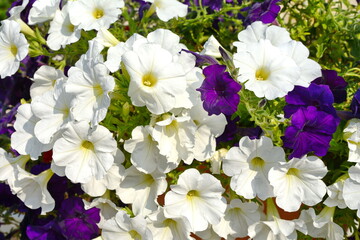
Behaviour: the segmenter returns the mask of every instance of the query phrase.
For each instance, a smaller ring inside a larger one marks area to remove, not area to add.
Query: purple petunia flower
[[[290,154],[289,159],[296,158],[300,158],[309,152],[313,151],[315,155],[320,156],[324,156],[328,152],[329,144],[332,138],[332,134],[335,132],[340,120],[332,115],[322,111],[317,110],[315,106],[310,106],[306,108],[301,108],[296,112],[292,115],[291,124],[285,131],[285,136],[281,137],[284,143],[284,147],[292,149],[294,151]]]
[[[335,108],[333,107],[334,99],[333,95],[328,85],[317,85],[313,83],[307,88],[299,86],[296,86],[293,91],[289,92],[285,99],[288,104],[284,108],[285,117],[288,118],[293,114],[300,108],[306,108],[309,106],[315,106],[319,110],[323,111],[337,117]]]
[[[328,85],[330,89],[334,96],[334,102],[337,103],[341,103],[345,101],[347,97],[347,95],[346,88],[348,84],[344,79],[343,77],[337,75],[337,72],[334,70],[321,70],[322,72],[322,77],[317,78],[311,83],[326,85]]]
[[[211,56],[203,55],[200,54],[189,50],[184,49],[180,50],[191,54],[196,57],[196,62],[195,66],[198,67],[200,67],[207,64],[210,65],[218,64],[218,61],[212,57]]]
[[[100,209],[96,208],[92,208],[87,210],[84,209],[84,204],[81,198],[76,197],[72,197],[63,201],[61,207],[59,211],[59,226],[63,234],[67,239],[90,240],[97,237],[99,234],[99,229],[97,225],[100,220]]]
[[[26,233],[29,239],[32,240],[64,240],[68,239],[64,237],[58,224],[56,220],[52,220],[42,226],[35,226],[31,225],[26,228]]]
[[[261,21],[266,24],[268,23],[272,23],[276,18],[281,8],[276,4],[281,0],[265,0],[262,2],[257,2],[253,4],[250,8],[248,12],[248,14],[243,23],[245,27],[256,21]]]
[[[210,116],[213,114],[218,115],[222,113],[226,115],[231,115],[237,111],[237,107],[240,101],[240,97],[238,94],[241,88],[240,84],[233,80],[228,72],[225,72],[227,66],[215,64],[217,65],[211,65],[205,68],[203,71],[205,78],[200,88],[196,89],[201,92],[201,99],[203,102],[203,106]]]
[[[360,118],[360,88],[359,88],[354,95],[350,105],[350,109],[351,109],[353,114],[355,117]]]

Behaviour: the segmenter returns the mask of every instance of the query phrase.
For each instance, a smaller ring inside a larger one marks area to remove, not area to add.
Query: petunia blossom
[[[285,134],[282,138],[284,142],[284,146],[293,150],[288,159],[295,157],[299,158],[312,151],[318,156],[323,156],[327,153],[332,135],[336,130],[337,126],[341,119],[336,118],[332,115],[322,111],[318,111],[315,106],[310,106],[305,109],[301,108],[295,113],[292,116],[291,125],[285,129]]]
[[[211,115],[213,114],[218,115],[222,113],[226,115],[231,115],[237,111],[237,107],[240,101],[240,97],[238,94],[241,88],[241,85],[233,80],[228,72],[225,72],[227,66],[215,64],[217,65],[211,65],[207,67],[203,70],[203,74],[205,75],[205,79],[202,84],[197,90],[201,92],[201,99],[203,102],[203,106],[206,111]]]

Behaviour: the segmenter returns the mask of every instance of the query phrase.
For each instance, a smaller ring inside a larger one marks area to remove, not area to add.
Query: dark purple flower
[[[96,223],[100,222],[100,209],[96,208],[92,208],[87,210],[84,209],[84,204],[81,198],[77,197],[71,197],[63,201],[61,207],[59,211],[59,225],[61,230],[63,234],[67,239],[90,240],[97,237],[99,234],[99,229]]]
[[[256,21],[261,21],[266,24],[268,23],[272,23],[276,18],[281,8],[276,4],[281,0],[265,0],[262,2],[257,2],[253,4],[250,8],[248,12],[248,14],[243,23],[245,27]]]
[[[340,120],[332,115],[322,111],[317,110],[315,106],[310,106],[306,108],[299,108],[299,110],[292,115],[291,126],[287,127],[285,131],[285,136],[281,137],[284,143],[284,147],[292,149],[294,151],[290,154],[289,159],[296,157],[296,158],[300,158],[306,154],[313,151],[315,155],[320,156],[324,156],[328,152],[329,144],[332,138],[332,134],[335,132]]]
[[[31,57],[27,56],[22,61],[21,60],[22,64],[19,69],[23,71],[23,76],[30,77],[28,78],[33,78],[34,74],[41,66],[46,65],[48,61],[48,57],[44,56]]]
[[[218,64],[218,61],[212,57],[211,56],[203,55],[200,54],[189,50],[183,49],[181,50],[185,52],[188,53],[189,53],[195,56],[196,58],[196,62],[195,66],[198,67],[200,67],[204,65],[211,65]]]
[[[26,233],[29,239],[32,240],[64,240],[68,239],[64,237],[58,224],[56,220],[52,220],[42,226],[37,226],[31,225],[26,228]]]
[[[360,88],[359,88],[354,95],[350,105],[350,109],[351,109],[353,114],[355,117],[360,118]]]
[[[17,196],[12,194],[10,187],[5,183],[0,183],[0,205],[2,205],[8,207],[16,205],[20,205],[23,203]]]
[[[24,10],[23,9],[20,15],[21,20],[25,22],[26,23],[28,23],[28,18],[30,10],[32,7],[32,6],[36,0],[29,0],[29,1]],[[6,13],[8,17],[10,17],[10,13],[9,12],[12,8],[17,6],[21,6],[23,2],[23,0],[17,0],[13,2],[11,6]]]
[[[296,86],[293,91],[289,92],[285,99],[288,104],[284,108],[285,117],[288,118],[300,108],[306,108],[309,106],[315,106],[319,110],[329,113],[336,117],[336,111],[333,106],[334,100],[333,95],[328,85],[318,85],[313,83],[307,88],[299,86]]]
[[[334,102],[337,103],[341,103],[345,101],[347,97],[346,86],[347,88],[348,83],[340,76],[338,76],[336,71],[332,70],[322,70],[322,77],[317,78],[311,83],[314,83],[320,85],[320,84],[324,85],[328,85],[330,89],[334,96]]]
[[[23,97],[26,101],[30,99],[30,95],[29,90],[32,83],[32,82],[29,78],[23,77],[18,73],[10,77],[7,77],[3,79],[0,79],[0,108],[5,108],[9,105],[15,106]],[[0,113],[1,115],[1,110]]]
[[[15,130],[13,127],[13,125],[15,121],[15,116],[17,112],[17,108],[21,105],[20,104],[19,102],[15,107],[11,108],[11,110],[6,111],[6,112],[3,116],[1,112],[0,113],[0,134],[4,134],[10,137],[11,135]]]
[[[240,101],[240,97],[238,94],[241,88],[240,84],[233,80],[228,72],[225,72],[227,66],[215,64],[217,65],[211,65],[205,68],[203,71],[205,78],[200,88],[196,89],[201,92],[201,99],[203,102],[203,106],[210,116],[213,114],[218,115],[222,113],[226,115],[231,115],[237,111],[237,107]]]

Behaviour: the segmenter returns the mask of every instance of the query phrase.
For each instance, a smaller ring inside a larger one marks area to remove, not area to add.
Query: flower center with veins
[[[270,72],[265,67],[261,67],[258,69],[257,70],[255,74],[256,79],[260,81],[264,81],[267,80],[270,74]]]
[[[251,163],[251,165],[255,168],[261,168],[265,165],[265,161],[261,158],[260,157],[256,157],[252,159],[250,163]]]
[[[15,57],[18,51],[18,49],[16,45],[12,44],[10,47],[10,51],[13,56]]]
[[[104,92],[101,85],[99,84],[95,84],[93,88],[94,88],[94,92],[96,97],[100,96],[104,94]]]
[[[142,82],[144,86],[151,87],[153,87],[157,82],[157,80],[155,76],[150,72],[150,73],[145,74],[142,78]]]
[[[93,151],[94,150],[94,146],[92,142],[86,140],[82,142],[81,147],[85,150],[89,150]]]
[[[95,8],[95,11],[94,9],[93,14],[94,18],[99,19],[103,17],[104,15],[104,11],[103,10],[99,8]]]

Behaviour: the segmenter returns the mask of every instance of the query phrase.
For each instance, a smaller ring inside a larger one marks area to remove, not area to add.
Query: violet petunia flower
[[[29,239],[32,240],[66,240],[67,238],[63,236],[63,235],[59,226],[56,220],[52,220],[42,226],[37,226],[31,225],[26,227],[26,233]]]
[[[312,83],[308,88],[297,86],[294,89],[294,90],[288,93],[285,98],[287,104],[284,108],[284,117],[289,118],[293,114],[300,108],[306,108],[309,106],[313,106],[320,110],[330,114],[337,118],[335,107],[333,107],[334,99],[333,95],[328,85],[319,85]]]
[[[180,50],[191,54],[196,57],[196,62],[195,66],[198,67],[200,67],[204,65],[211,65],[218,64],[218,61],[212,57],[211,56],[203,55],[200,54],[189,50],[184,49]]]
[[[341,103],[345,101],[346,101],[347,95],[346,88],[348,84],[344,79],[343,77],[337,75],[337,72],[334,70],[321,70],[322,72],[322,77],[316,78],[312,83],[318,84],[318,85],[322,84],[323,85],[328,85],[330,89],[334,96],[334,102],[337,103]]]
[[[354,95],[350,105],[350,110],[351,108],[354,117],[360,118],[360,88],[359,88]]]
[[[218,115],[222,113],[226,115],[231,115],[237,111],[237,107],[240,101],[240,97],[238,94],[241,88],[241,85],[231,78],[230,74],[227,72],[225,72],[227,66],[215,64],[217,65],[211,65],[205,68],[203,71],[205,78],[200,88],[196,89],[201,92],[201,99],[203,102],[203,106],[210,116],[213,114]]]
[[[284,147],[292,149],[294,151],[290,154],[289,159],[296,158],[300,158],[306,154],[313,151],[315,155],[320,156],[324,156],[328,152],[329,144],[332,138],[332,134],[335,132],[340,121],[340,119],[336,118],[332,115],[322,111],[317,110],[315,106],[310,106],[306,108],[299,108],[299,110],[292,115],[291,124],[285,131],[285,136],[281,137],[284,143]]]
[[[77,197],[70,197],[72,198],[65,199],[62,203],[62,205],[59,211],[59,226],[63,234],[67,239],[88,240],[95,238],[99,235],[99,229],[97,225],[100,220],[100,209],[96,208],[92,208],[87,210],[84,209],[84,204],[81,198]]]
[[[261,21],[265,24],[274,22],[281,8],[276,4],[281,0],[265,0],[262,2],[257,2],[253,4],[250,8],[246,17],[243,23],[245,27],[256,21]]]

